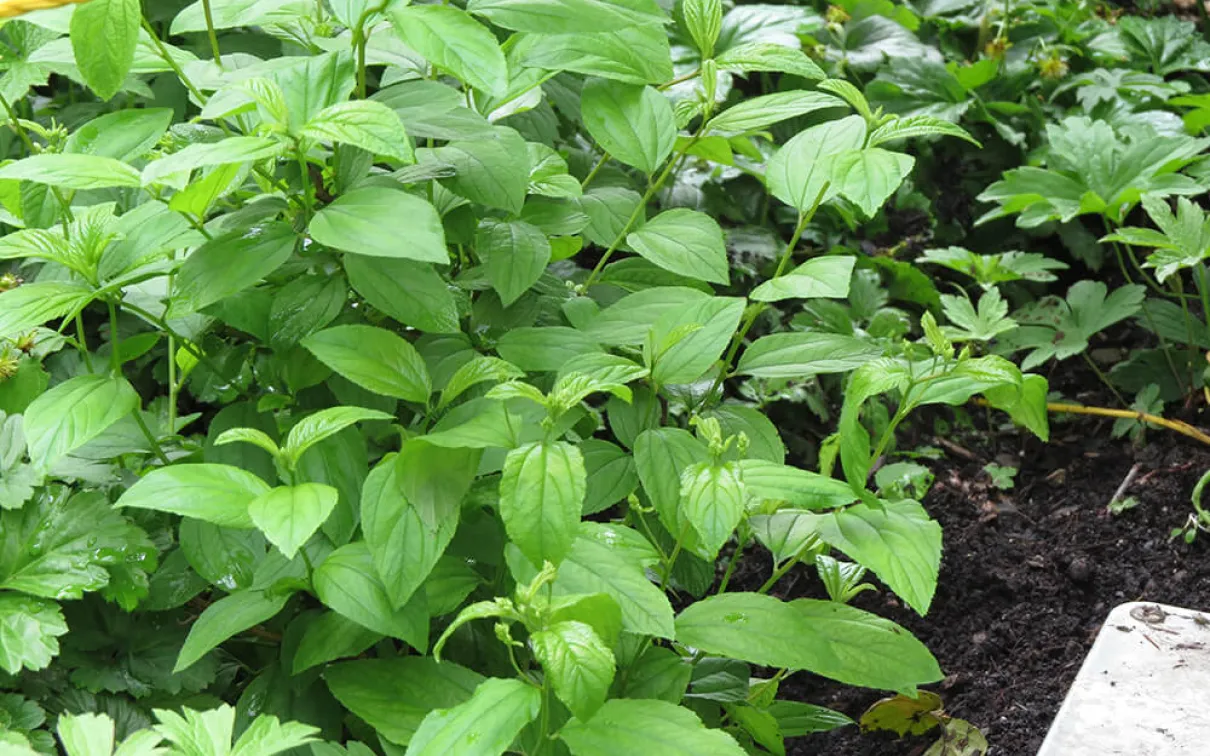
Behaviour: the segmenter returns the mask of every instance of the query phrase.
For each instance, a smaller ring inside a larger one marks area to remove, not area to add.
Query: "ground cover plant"
[[[824,7],[641,0],[474,0],[462,5],[349,0],[30,3],[2,2],[0,90],[0,556],[0,742],[13,753],[349,754],[781,754],[820,747],[820,732],[857,729],[852,717],[794,694],[801,680],[824,680],[890,698],[862,721],[869,728],[929,732],[931,754],[987,752],[977,726],[921,688],[946,678],[926,643],[868,607],[875,592],[923,618],[937,593],[944,532],[923,500],[935,481],[921,437],[951,429],[1048,441],[1054,416],[1103,415],[1130,444],[1177,430],[1190,445],[1208,438],[1165,408],[1192,406],[1205,391],[1210,239],[1198,197],[1207,187],[1206,44],[1192,23],[1072,2],[841,3]],[[987,488],[1016,490],[1018,468],[1002,459],[977,466]],[[1118,331],[1142,340],[1126,359],[1104,358],[1093,346]],[[1193,513],[1168,525],[1191,543],[1208,526],[1196,487]],[[1072,363],[1087,371],[1077,391],[1051,384]],[[819,590],[792,593],[804,573]]]

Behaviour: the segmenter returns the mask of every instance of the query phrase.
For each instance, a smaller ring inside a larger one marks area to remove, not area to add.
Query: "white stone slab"
[[[1104,624],[1037,756],[1190,756],[1210,753],[1210,614],[1152,603],[1130,603],[1115,607]]]

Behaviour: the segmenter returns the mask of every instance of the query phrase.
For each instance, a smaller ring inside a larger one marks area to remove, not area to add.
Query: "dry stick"
[[[1131,419],[1149,423],[1163,427],[1199,441],[1210,446],[1210,436],[1191,425],[1182,421],[1168,419],[1148,413],[1128,410],[1120,410],[1100,407],[1048,402],[1045,408],[1050,412],[1087,415],[1116,418]],[[975,403],[979,405],[986,405],[986,400],[976,398]]]
[[[1141,468],[1141,464],[1134,463],[1123,480],[1109,501],[1108,506],[1112,507],[1124,495],[1136,478]]]

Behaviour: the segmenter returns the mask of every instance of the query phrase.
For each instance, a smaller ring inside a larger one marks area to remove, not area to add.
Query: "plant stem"
[[[109,318],[111,361],[111,369],[115,377],[121,377],[120,337],[117,322],[117,306],[113,298],[106,300]],[[147,425],[142,416],[141,400],[132,414],[134,420],[149,443],[154,454],[167,466],[171,462],[160,445],[158,440]]]
[[[767,305],[763,302],[750,307],[746,316],[733,338],[715,380],[710,389],[704,395],[699,409],[705,406],[719,391],[733,364],[738,351],[751,328]],[[795,229],[790,240],[784,248],[771,280],[775,279],[783,275],[802,236],[821,204],[829,185],[825,184],[806,213],[800,212]]]
[[[593,181],[609,159],[611,157],[608,152],[603,152],[601,157],[585,178],[581,184],[581,190],[586,189],[589,184]]]
[[[676,561],[682,549],[684,540],[687,536],[690,525],[687,521],[678,535],[674,544],[674,547],[665,564],[661,581],[661,591],[666,592],[669,584],[672,571]]]
[[[796,565],[801,561],[802,555],[801,550],[775,570],[770,577],[756,592],[760,594],[766,594],[783,577]]]
[[[307,157],[302,143],[300,140],[296,145],[296,151],[297,159],[300,171],[300,179],[302,182],[304,206],[304,218],[308,226],[313,214],[314,201],[313,194],[313,187],[310,178]]]
[[[721,594],[725,592],[736,567],[741,560],[743,555],[743,545],[739,542],[729,562],[715,594]]]
[[[0,101],[10,121],[10,125],[24,144],[31,155],[35,153],[35,146],[27,131],[16,115],[7,99],[0,93]]]
[[[85,334],[83,320],[81,314],[77,312],[74,319],[77,336],[78,347],[86,368],[90,373],[94,371]]]
[[[206,23],[208,36],[213,58],[220,69],[223,69],[223,63],[214,22],[212,13],[211,0],[202,0],[202,5]]]
[[[1169,429],[1210,446],[1210,436],[1191,425],[1182,421],[1169,419],[1153,414],[1131,410],[1121,410],[1101,407],[1047,402],[1046,407],[1048,411],[1058,413],[1075,414],[1126,419],[1152,424]],[[975,404],[985,404],[986,400],[979,398],[973,400]]]
[[[1130,403],[1125,400],[1118,390],[1109,380],[1092,358],[1088,355],[1087,351],[1082,351],[1081,355],[1085,361],[1093,371],[1101,382],[1110,390],[1118,401],[1125,407],[1130,407]]]

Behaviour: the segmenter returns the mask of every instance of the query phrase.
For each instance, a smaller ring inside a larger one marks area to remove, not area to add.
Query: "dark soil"
[[[884,590],[862,594],[854,604],[905,625],[933,651],[948,677],[930,689],[942,695],[950,715],[971,721],[986,734],[994,756],[1031,756],[1036,752],[1102,621],[1112,607],[1126,601],[1142,600],[1210,608],[1210,534],[1189,545],[1168,536],[1188,518],[1191,487],[1210,465],[1210,449],[1168,431],[1150,430],[1142,447],[1110,439],[1110,424],[1083,419],[1055,424],[1050,445],[1004,438],[1001,459],[1010,442],[1021,467],[1014,489],[1004,492],[994,489],[981,467],[996,456],[990,449],[954,454],[932,465],[938,478],[924,505],[943,525],[945,550],[937,593],[928,617],[921,618]],[[851,728],[790,741],[788,753],[836,756],[919,756],[934,739],[886,739]],[[886,693],[842,686],[801,673],[782,684],[781,697],[829,706],[855,718]],[[1134,464],[1140,469],[1127,493],[1137,498],[1138,507],[1112,516],[1105,507]],[[805,572],[797,584],[786,578],[783,598],[822,594]]]

